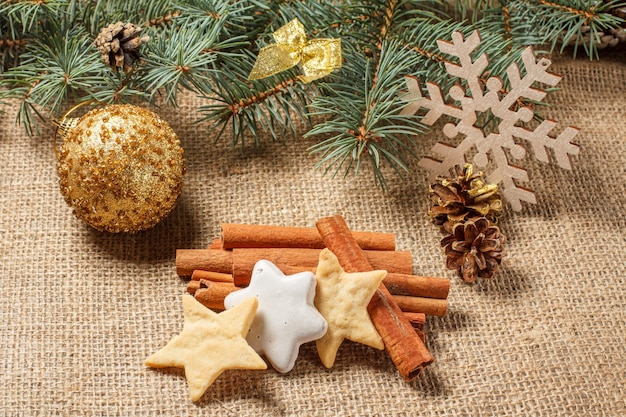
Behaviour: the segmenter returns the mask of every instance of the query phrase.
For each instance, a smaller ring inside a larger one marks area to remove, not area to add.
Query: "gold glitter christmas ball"
[[[153,112],[134,105],[109,105],[91,111],[80,118],[64,122],[63,142],[57,154],[58,162],[57,166],[61,191],[67,203],[73,208],[75,215],[99,231],[132,233],[153,227],[171,211],[181,192],[185,167],[182,148],[175,132]]]

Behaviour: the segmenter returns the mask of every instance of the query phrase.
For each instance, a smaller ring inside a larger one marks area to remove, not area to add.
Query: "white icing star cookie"
[[[261,260],[255,264],[249,286],[228,295],[224,301],[225,308],[230,309],[249,297],[255,297],[259,300],[257,312],[247,337],[247,341],[257,353],[264,355],[276,370],[283,373],[289,372],[294,366],[301,344],[319,339],[327,332],[327,322],[314,306],[316,279],[312,273],[306,272],[285,276],[279,268],[269,261]]]

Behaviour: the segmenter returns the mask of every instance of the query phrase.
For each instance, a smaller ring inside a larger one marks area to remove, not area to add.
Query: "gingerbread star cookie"
[[[258,303],[256,298],[252,297],[242,301],[236,308],[218,314],[200,304],[193,296],[186,293],[183,297],[184,327],[181,333],[173,338],[166,346],[146,359],[145,364],[151,367],[180,367],[185,369],[191,400],[198,401],[206,390],[223,371],[230,369],[266,369],[267,365],[263,360],[248,344],[245,339],[255,315]]]
[[[322,363],[328,368],[333,366],[339,348],[344,339],[367,345],[379,349],[384,349],[383,341],[372,323],[367,307],[372,297],[388,272],[381,270],[356,273],[346,273],[341,266],[336,256],[329,249],[323,249],[320,254],[316,273],[317,285],[315,305],[328,323],[328,332],[315,343]]]
[[[233,308],[249,297],[256,297],[259,302],[257,313],[247,337],[249,344],[260,354],[264,355],[275,369],[282,373],[289,372],[295,364],[300,345],[317,339],[326,333],[327,326],[323,316],[317,311],[314,305],[316,282],[315,276],[310,272],[306,272],[285,276],[279,268],[267,260],[260,260],[255,264],[249,286],[228,295],[223,302],[227,309]]]

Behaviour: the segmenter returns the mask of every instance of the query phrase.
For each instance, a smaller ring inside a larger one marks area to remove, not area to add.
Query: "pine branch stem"
[[[165,14],[167,15],[157,18],[150,19],[143,24],[143,26],[147,27],[156,26],[160,26],[164,24],[168,24],[172,23],[173,19],[182,15],[182,13],[178,11],[174,11],[176,12]]]
[[[363,120],[364,124],[357,129],[359,130],[348,129],[346,132],[350,135],[354,136],[359,142],[373,141],[377,142],[381,136],[374,132],[368,132],[364,125],[365,123],[365,119]]]
[[[372,84],[370,91],[376,87],[378,78],[378,74],[380,62],[380,52],[382,51],[383,43],[387,36],[390,30],[391,22],[396,7],[398,2],[397,0],[390,0],[384,12],[383,20],[383,24],[380,29],[378,41],[376,46],[379,52],[378,57],[374,71],[374,76]],[[370,108],[374,106],[376,102],[373,102],[370,107]],[[365,121],[368,113],[366,113],[363,120]]]
[[[556,3],[551,2],[546,0],[538,0],[539,3],[545,6],[553,8],[567,12],[577,15],[584,16],[587,21],[590,21],[594,19],[596,15],[594,12],[594,8],[593,6],[588,10],[582,10],[574,8],[564,5]]]
[[[377,58],[374,70],[374,74],[370,91],[374,90],[376,88],[378,81],[378,74],[380,67],[381,60],[380,57],[383,47],[383,43],[387,36],[390,30],[391,22],[398,0],[391,0],[388,4],[384,12],[383,23],[380,29],[378,40],[376,46],[378,50]],[[348,128],[347,133],[356,137],[359,142],[370,141],[370,140],[377,141],[381,138],[376,132],[370,132],[366,126],[368,117],[370,112],[375,106],[377,101],[373,100],[369,103],[369,107],[364,110],[361,126],[357,130],[349,129]]]
[[[49,0],[7,0],[5,1],[9,4],[28,3],[36,5],[44,5],[49,3],[51,1]]]
[[[38,79],[33,82],[30,87],[25,94],[23,100],[26,101],[31,97],[32,92],[36,87],[43,79],[42,77],[47,74],[48,70],[41,72],[38,77]]]
[[[512,31],[510,19],[510,13],[509,9],[506,5],[502,5],[502,15],[504,20],[505,34],[506,39],[510,41],[512,38]],[[510,52],[512,47],[509,41],[506,48],[508,53],[509,52]]]
[[[295,85],[302,82],[299,77],[295,77],[284,81],[276,85],[272,88],[247,99],[240,99],[239,102],[228,105],[228,108],[233,115],[237,115],[241,111],[246,108],[250,107],[266,100],[275,95],[282,93],[286,89],[291,86]]]
[[[356,23],[362,23],[372,18],[370,16],[362,15],[361,15],[354,18],[347,18],[342,20],[344,21],[340,22],[331,24],[330,27],[333,29],[338,30],[344,25],[352,25]],[[315,29],[310,32],[313,36],[317,35],[324,30],[319,29]]]
[[[120,84],[115,90],[112,96],[114,101],[117,102],[120,100],[120,93],[127,85],[132,79],[137,70],[137,66],[132,66],[129,72],[127,73],[126,74],[124,78]]]
[[[23,39],[0,39],[0,48],[12,49],[16,49],[23,48],[26,46],[26,41]]]
[[[382,49],[382,44],[390,30],[391,23],[394,12],[398,2],[397,0],[390,0],[384,12],[383,23],[380,29],[379,35],[379,39],[377,45],[378,50]]]
[[[431,52],[417,46],[413,46],[407,43],[402,43],[402,46],[424,57],[429,60],[439,63],[440,62],[446,62],[445,58],[441,55],[436,53]]]

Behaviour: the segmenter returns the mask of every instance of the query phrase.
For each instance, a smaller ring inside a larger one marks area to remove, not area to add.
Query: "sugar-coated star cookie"
[[[145,364],[151,367],[180,367],[185,369],[191,400],[198,401],[206,390],[223,371],[230,369],[266,369],[267,365],[263,360],[248,344],[245,339],[255,315],[258,303],[256,298],[252,297],[242,301],[236,308],[218,314],[203,306],[189,294],[184,294],[183,299],[184,323],[182,332],[176,336],[163,348],[146,359]]]
[[[325,249],[320,252],[318,266],[316,271],[317,287],[315,305],[328,323],[328,332],[315,343],[322,363],[329,368],[333,366],[337,352],[343,340],[347,339],[379,349],[384,349],[383,341],[372,323],[367,307],[372,297],[388,272],[382,270],[357,273],[346,273],[341,266],[336,256],[329,249]]]
[[[294,366],[301,344],[315,340],[321,337],[326,333],[327,325],[325,320],[313,305],[314,301],[316,284],[315,276],[311,272],[306,272],[285,276],[280,269],[270,262],[265,260],[260,260],[255,264],[249,286],[228,295],[225,299],[224,304],[227,309],[231,309],[249,297],[257,297],[259,304],[258,309],[247,338],[249,344],[254,348],[257,353],[264,355],[276,370],[283,373],[289,372]]]

